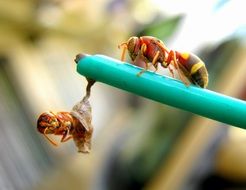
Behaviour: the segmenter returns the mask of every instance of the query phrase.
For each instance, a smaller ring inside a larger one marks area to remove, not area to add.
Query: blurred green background
[[[1,0],[0,5],[0,150],[0,189],[13,190],[45,190],[90,189],[94,190],[169,189],[175,190],[218,189],[246,189],[246,131],[197,116],[193,114],[154,102],[97,82],[92,89],[91,103],[92,105],[94,130],[91,153],[87,155],[77,153],[77,149],[72,141],[62,144],[56,149],[36,131],[36,121],[40,113],[48,110],[57,111],[69,111],[82,97],[85,93],[86,80],[76,72],[76,65],[73,60],[78,53],[103,54],[119,59],[122,52],[116,47],[131,36],[151,35],[160,38],[171,49],[193,52],[203,59],[207,66],[210,80],[208,89],[241,99],[246,100],[246,15],[243,7],[245,3],[239,0],[232,1],[224,0],[194,1],[127,0],[8,0]]]

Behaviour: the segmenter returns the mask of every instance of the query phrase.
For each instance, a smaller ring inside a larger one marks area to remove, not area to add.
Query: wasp
[[[55,113],[51,111],[45,112],[40,115],[37,121],[37,129],[49,142],[55,146],[58,146],[58,143],[53,140],[49,137],[50,134],[62,136],[60,142],[65,142],[71,139],[74,139],[75,144],[78,148],[78,152],[89,153],[91,146],[91,141],[93,129],[91,122],[92,121],[91,106],[89,102],[90,90],[91,86],[96,82],[90,79],[88,79],[88,84],[86,90],[86,95],[81,101],[74,105],[74,106],[70,112],[59,112]]]
[[[72,134],[74,127],[74,120],[77,120],[68,112],[60,112],[56,113],[56,114],[51,111],[47,111],[49,112],[45,112],[40,115],[37,122],[37,130],[44,135],[44,136],[49,142],[55,146],[59,146],[58,145],[55,141],[50,138],[49,138],[48,134],[60,135],[62,136],[60,141],[63,142],[65,142],[72,138]]]
[[[183,83],[187,86],[191,83],[199,86],[202,88],[206,88],[208,84],[208,73],[205,65],[203,61],[199,57],[194,54],[187,52],[181,52],[173,50],[169,50],[162,41],[156,38],[151,36],[146,36],[138,37],[130,37],[128,41],[123,43],[118,46],[119,48],[123,47],[123,49],[121,57],[121,61],[125,61],[126,50],[134,64],[138,60],[142,60],[145,64],[145,68],[137,74],[139,76],[147,70],[149,69],[149,64],[150,62],[157,72],[159,63],[163,68],[168,68],[174,78],[174,71],[170,66],[171,64],[178,73],[179,77]]]
[[[89,153],[91,146],[91,140],[93,129],[91,122],[91,109],[88,103],[88,101],[84,98],[82,101],[75,105],[71,112],[59,112],[55,113],[51,111],[45,112],[40,115],[37,122],[37,129],[53,146],[58,146],[58,143],[51,139],[48,135],[52,134],[61,136],[60,142],[65,142],[71,139],[74,139],[75,144],[78,148],[78,152]]]

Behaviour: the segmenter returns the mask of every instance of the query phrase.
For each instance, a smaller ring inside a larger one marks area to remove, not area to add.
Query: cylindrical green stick
[[[187,87],[180,81],[164,76],[158,75],[151,71],[147,71],[140,76],[136,74],[143,69],[130,64],[122,62],[103,55],[87,55],[76,58],[77,66],[77,71],[84,76],[133,93],[174,107],[189,111],[196,114],[228,124],[246,129],[246,102],[238,99],[227,96],[205,89],[191,85]]]

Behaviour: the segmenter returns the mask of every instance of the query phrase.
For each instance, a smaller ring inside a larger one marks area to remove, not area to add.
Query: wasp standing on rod
[[[163,68],[168,68],[174,78],[174,73],[171,67],[170,69],[170,63],[177,70],[179,77],[183,83],[187,86],[191,83],[199,86],[202,88],[206,88],[208,84],[208,73],[205,65],[203,61],[198,57],[192,53],[175,51],[174,50],[170,50],[166,47],[162,41],[154,37],[148,36],[144,36],[140,37],[130,37],[128,41],[123,43],[118,46],[123,48],[121,59],[124,62],[126,50],[128,50],[129,55],[134,63],[138,60],[144,61],[146,67],[142,71],[137,74],[139,76],[147,70],[149,69],[148,63],[152,63],[152,64],[157,72],[158,68],[159,62]]]

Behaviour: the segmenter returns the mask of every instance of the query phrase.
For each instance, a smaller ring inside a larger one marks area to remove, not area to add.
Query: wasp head
[[[139,38],[134,36],[134,37],[129,38],[129,40],[127,42],[127,48],[129,53],[129,57],[130,56],[132,60],[136,60],[135,59],[139,52],[141,47],[140,40]]]
[[[50,112],[45,112],[41,114],[38,119],[37,124],[37,128],[40,133],[45,134],[51,134],[55,132],[55,131],[59,126],[59,121],[57,119],[56,115],[54,113]]]
[[[141,48],[141,44],[140,44],[141,42],[139,38],[137,37],[130,37],[128,41],[126,42],[124,42],[119,45],[118,44],[118,48],[123,48],[123,51],[121,57],[121,61],[124,61],[125,59],[125,54],[126,50],[128,51],[130,58],[131,56],[132,61],[134,61],[138,54]]]

